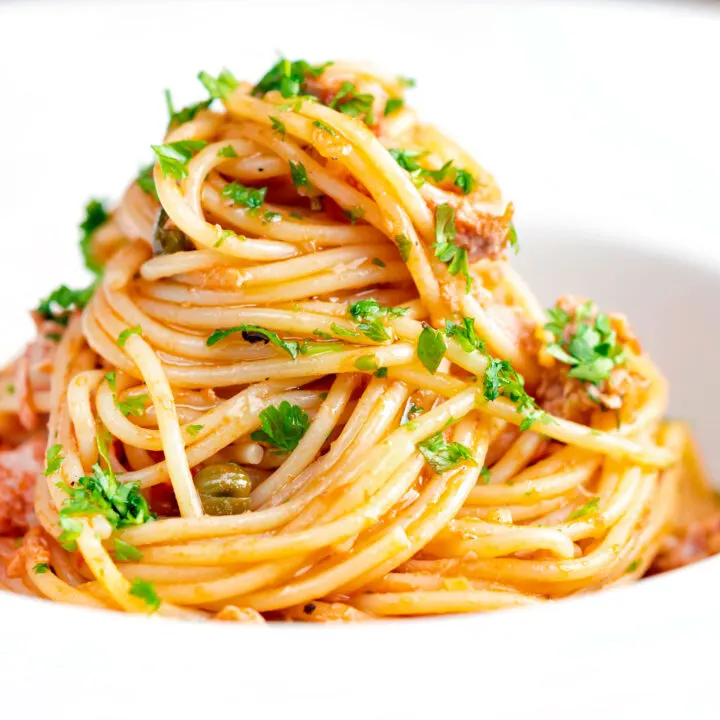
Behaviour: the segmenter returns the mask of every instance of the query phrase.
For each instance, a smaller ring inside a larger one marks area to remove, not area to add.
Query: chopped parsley
[[[382,268],[386,268],[386,263],[383,262],[380,258],[376,257],[375,257],[371,260],[372,264]]]
[[[58,471],[64,462],[64,458],[61,453],[63,449],[61,444],[55,444],[49,448],[46,453],[46,468],[43,472],[43,475],[48,476],[52,475]]]
[[[312,122],[314,126],[320,129],[324,132],[333,136],[337,137],[337,134],[334,129],[329,126],[325,123],[319,120],[316,120]]]
[[[206,142],[199,140],[185,140],[159,145],[152,145],[151,147],[158,159],[161,171],[165,177],[169,176],[179,180],[184,179],[188,175],[187,164],[192,157],[194,152],[198,151],[205,147]]]
[[[218,157],[229,158],[237,158],[238,156],[233,146],[229,144],[220,149],[218,152]]]
[[[68,496],[59,512],[61,525],[67,534],[65,538],[72,547],[65,548],[72,551],[83,525],[73,520],[77,516],[103,515],[114,529],[141,525],[154,518],[137,482],[118,483],[109,461],[107,441],[98,436],[98,448],[101,458],[105,464],[104,469],[99,462],[92,466],[93,474],[79,478],[76,485],[71,487],[65,483],[58,483],[58,487],[64,490]]]
[[[426,169],[417,161],[429,155],[428,151],[397,148],[387,150],[400,166],[408,172],[414,185],[419,188],[428,180],[432,180],[436,185],[452,179],[454,185],[464,194],[471,192],[475,184],[474,178],[468,171],[454,167],[452,160],[447,161],[437,170]]]
[[[460,189],[463,194],[469,194],[474,189],[475,183],[475,179],[468,171],[461,169],[456,169],[453,184]]]
[[[507,236],[509,245],[512,247],[516,254],[519,252],[519,246],[516,228],[512,222],[509,225],[508,232]]]
[[[210,100],[199,102],[193,105],[187,106],[178,111],[174,110],[171,94],[169,90],[165,89],[164,94],[169,117],[169,127],[182,125],[191,120],[197,115],[197,113],[208,108],[212,101],[212,97]]]
[[[38,563],[33,566],[33,572],[37,574],[44,574],[50,571],[50,567],[48,563]]]
[[[503,396],[515,403],[518,412],[525,416],[519,427],[520,431],[529,430],[535,421],[546,422],[549,416],[537,407],[535,400],[527,393],[524,387],[524,379],[512,366],[509,360],[499,360],[488,356],[488,365],[484,377],[484,395],[486,400],[490,401],[495,400],[499,396]]]
[[[397,97],[393,97],[388,99],[385,106],[383,116],[387,116],[400,109],[405,106],[405,101],[401,98]]]
[[[142,327],[139,325],[123,330],[119,335],[115,343],[120,347],[124,347],[129,337],[133,335],[142,335]]]
[[[398,76],[397,81],[402,87],[412,88],[416,87],[416,80],[412,78],[403,76]]]
[[[481,483],[485,485],[489,484],[491,477],[491,471],[485,466],[483,466],[479,474],[479,478]]]
[[[447,348],[442,335],[441,331],[436,330],[429,325],[425,325],[418,339],[417,350],[417,355],[420,361],[431,374],[435,373]]]
[[[77,547],[77,540],[81,535],[83,528],[82,522],[75,518],[67,517],[61,515],[58,522],[62,531],[57,539],[60,545],[69,552],[73,552]]]
[[[626,354],[611,326],[608,316],[598,311],[592,323],[593,303],[589,301],[577,308],[573,317],[558,306],[547,311],[551,321],[544,326],[553,335],[554,341],[548,344],[546,349],[549,354],[561,362],[572,366],[567,376],[596,385],[609,378],[611,372],[615,366],[623,364],[626,360]]]
[[[67,325],[70,315],[74,309],[84,309],[95,291],[96,286],[94,283],[88,287],[82,290],[71,290],[67,286],[62,285],[51,293],[49,296],[41,301],[37,309],[38,312],[43,318],[52,320],[62,325]]]
[[[569,515],[568,519],[571,520],[577,519],[585,516],[597,510],[599,499],[598,497],[593,497],[592,499]]]
[[[298,162],[289,161],[291,177],[293,183],[296,188],[306,187],[309,191],[311,189],[311,185],[309,181],[305,167],[302,163]]]
[[[350,339],[359,337],[359,333],[351,330],[348,330],[340,326],[333,322],[330,327],[333,332],[336,336],[350,338]]]
[[[356,225],[357,221],[363,218],[365,213],[362,207],[357,206],[347,210],[343,210],[344,215],[347,217],[352,225]]]
[[[395,241],[397,244],[401,257],[405,263],[408,261],[412,247],[412,243],[406,235],[401,234],[395,236]]]
[[[373,111],[374,96],[367,93],[358,93],[355,86],[352,82],[344,81],[339,90],[328,106],[352,117],[363,119],[369,125],[375,125],[375,119]]]
[[[198,435],[202,430],[204,426],[200,424],[193,424],[188,426],[187,426],[186,430],[190,435],[194,437]]]
[[[140,416],[144,415],[147,402],[150,397],[146,394],[135,396],[129,396],[123,401],[117,401],[117,407],[124,416]]]
[[[215,330],[208,338],[206,342],[206,346],[212,346],[223,340],[233,334],[240,332],[244,340],[249,343],[255,343],[262,342],[266,344],[271,343],[289,354],[292,359],[296,359],[299,351],[299,343],[296,341],[284,341],[274,332],[256,325],[243,324],[232,328]]]
[[[468,353],[478,351],[487,356],[484,342],[477,334],[474,324],[474,318],[464,317],[460,324],[446,319],[444,331],[445,335],[456,340],[463,350]]]
[[[377,371],[373,374],[378,378],[387,378],[388,374],[388,368],[386,367],[381,367],[377,369]]]
[[[399,307],[383,306],[373,299],[365,299],[349,305],[349,313],[352,318],[357,321],[365,321],[386,318],[390,319],[404,316],[408,312],[408,308]]]
[[[223,69],[216,78],[203,71],[198,74],[198,78],[212,98],[223,99],[227,98],[238,86],[238,81],[229,70]]]
[[[264,201],[267,190],[267,187],[258,188],[248,187],[236,182],[225,185],[222,191],[222,196],[231,199],[235,205],[247,207],[252,209],[259,208]]]
[[[637,559],[635,560],[629,564],[625,571],[626,574],[629,573],[636,571],[639,566],[639,562]]]
[[[286,401],[282,401],[279,406],[270,405],[260,412],[261,429],[253,432],[250,437],[256,441],[265,443],[277,449],[276,454],[289,453],[295,449],[306,432],[310,424],[309,418],[302,408],[296,405],[292,405]]]
[[[378,369],[378,365],[376,360],[373,355],[364,355],[357,358],[354,363],[354,367],[359,370],[364,371],[374,371]]]
[[[461,443],[455,442],[447,443],[440,432],[424,441],[418,444],[418,448],[436,473],[443,473],[457,466],[467,460],[472,460],[472,453],[470,449]]]
[[[435,249],[435,256],[440,260],[448,265],[448,271],[454,276],[461,272],[466,277],[466,292],[470,291],[471,280],[469,270],[467,250],[458,246],[454,242],[456,235],[455,210],[447,202],[437,206],[435,217],[435,232],[436,242],[432,244]]]
[[[268,116],[271,122],[272,130],[280,135],[282,139],[285,139],[286,133],[286,125],[277,118],[273,116]]]
[[[152,163],[141,169],[136,180],[137,184],[144,193],[151,196],[157,201],[159,200],[153,174],[154,164]]]
[[[162,603],[156,592],[153,583],[138,578],[134,578],[129,593],[143,600],[150,610],[152,612],[156,612]]]
[[[405,425],[409,423],[417,416],[423,413],[424,409],[413,402],[409,401],[406,405],[402,417],[400,421],[400,425]]]
[[[304,60],[291,61],[282,57],[260,80],[253,89],[253,95],[260,96],[274,90],[279,91],[284,98],[293,98],[299,95],[308,76],[319,77],[330,64],[330,62],[317,66],[312,66]]]
[[[92,239],[95,231],[107,221],[109,217],[108,213],[102,201],[95,199],[91,199],[85,207],[85,219],[80,223],[79,228],[82,234],[79,243],[86,267],[95,274],[101,274],[102,268],[97,261],[93,258],[91,250]]]
[[[114,544],[115,556],[118,561],[125,561],[136,562],[142,559],[142,552],[134,546],[118,538],[114,538]]]

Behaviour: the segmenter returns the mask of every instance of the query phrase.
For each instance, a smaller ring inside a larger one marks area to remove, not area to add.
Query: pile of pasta
[[[512,211],[489,172],[405,104],[408,79],[388,79],[341,61],[318,66],[281,59],[255,86],[228,73],[199,75],[211,97],[177,112],[169,101],[171,121],[162,145],[152,146],[157,161],[134,181],[111,213],[91,202],[83,246],[97,279],[85,292],[60,288],[36,312],[40,340],[0,378],[0,429],[48,425],[45,465],[34,490],[33,514],[19,549],[5,547],[7,588],[77,605],[196,619],[326,621],[484,611],[532,604],[633,581],[645,574],[676,524],[684,486],[703,482],[686,427],[664,420],[668,386],[621,316],[606,315],[584,298],[562,298],[548,314],[508,262],[517,244]]]

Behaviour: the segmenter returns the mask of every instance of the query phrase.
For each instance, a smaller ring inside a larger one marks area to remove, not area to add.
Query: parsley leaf
[[[178,180],[184,179],[188,175],[187,164],[192,157],[194,152],[198,151],[205,147],[206,142],[198,140],[185,140],[159,145],[150,145],[158,159],[162,173],[166,177],[170,176]]]
[[[229,144],[225,146],[218,151],[218,157],[229,158],[237,158],[238,156],[233,146]]]
[[[387,116],[400,109],[405,106],[405,102],[402,98],[396,97],[387,100],[384,110],[384,116]]]
[[[408,261],[412,247],[412,243],[406,235],[402,234],[395,236],[395,242],[397,243],[400,254],[404,262]]]
[[[123,330],[119,335],[115,343],[120,347],[124,347],[129,337],[133,335],[142,335],[142,327],[138,325],[133,327]]]
[[[467,291],[470,291],[470,277],[467,253],[466,249],[457,246],[454,242],[456,236],[455,211],[448,203],[437,205],[435,219],[435,231],[436,241],[433,245],[436,257],[448,265],[448,271],[454,276],[461,272],[467,279]]]
[[[586,504],[579,508],[569,515],[568,520],[578,519],[587,515],[597,510],[599,502],[599,497],[592,497]]]
[[[598,312],[593,323],[580,320],[591,320],[593,308],[592,303],[586,303],[575,311],[573,318],[559,306],[548,311],[550,322],[545,325],[545,329],[552,333],[555,341],[548,344],[546,349],[549,354],[561,362],[573,366],[567,376],[596,385],[608,379],[614,367],[623,364],[626,360],[626,355],[606,314]]]
[[[267,187],[258,188],[248,187],[236,182],[225,185],[222,191],[222,195],[227,198],[231,199],[234,204],[251,208],[259,208],[264,201],[267,190]]]
[[[330,327],[333,332],[336,336],[350,338],[350,339],[359,337],[359,333],[344,328],[340,326],[333,322]]]
[[[519,246],[516,228],[512,222],[511,222],[508,229],[508,242],[511,247],[515,252],[516,255],[519,251]]]
[[[277,118],[273,116],[268,116],[271,122],[272,130],[280,135],[282,139],[285,139],[286,133],[286,125]]]
[[[306,77],[310,75],[316,77],[322,74],[327,67],[333,63],[329,62],[318,66],[312,66],[304,60],[290,61],[285,58],[281,58],[261,79],[253,89],[253,95],[259,96],[278,89],[283,97],[290,98],[297,96],[303,87]]]
[[[243,324],[232,328],[215,330],[208,338],[206,342],[206,346],[212,346],[231,335],[240,332],[245,341],[251,343],[263,342],[267,344],[268,342],[280,348],[289,354],[292,359],[296,359],[299,351],[299,343],[296,341],[284,341],[274,332],[255,325]]]
[[[455,442],[447,443],[444,439],[441,433],[437,434],[418,444],[418,448],[436,473],[442,473],[452,469],[466,460],[472,460],[472,453],[470,449],[461,443]]]
[[[463,194],[469,194],[473,189],[475,185],[475,180],[469,172],[458,168],[455,172],[455,176],[453,184],[460,189]]]
[[[50,569],[49,563],[38,563],[33,566],[33,572],[37,574],[43,574],[47,573]]]
[[[86,289],[80,290],[71,290],[67,286],[62,285],[51,293],[48,297],[42,300],[38,306],[37,310],[42,317],[46,319],[52,320],[62,325],[67,325],[71,312],[75,309],[84,309],[95,291],[96,286],[94,283]]]
[[[373,355],[364,355],[357,358],[354,363],[354,367],[362,371],[374,371],[378,369],[378,365],[376,360]]]
[[[153,197],[157,202],[159,200],[153,174],[154,164],[152,163],[141,169],[136,180],[137,184],[144,193]]]
[[[375,256],[372,260],[372,264],[382,268],[386,267],[386,263],[383,262],[380,258],[376,257]]]
[[[58,542],[63,548],[69,552],[73,552],[77,547],[77,540],[82,532],[83,526],[81,522],[75,518],[60,516],[58,522],[62,531],[58,537]]]
[[[277,454],[289,453],[296,448],[309,426],[310,422],[308,416],[300,406],[292,405],[286,401],[282,401],[279,406],[269,406],[260,412],[261,429],[253,432],[250,437],[256,441],[263,442],[278,449]]]
[[[362,207],[357,206],[347,210],[343,210],[344,215],[347,217],[352,225],[356,225],[357,221],[363,218],[365,213]]]
[[[202,430],[204,426],[200,424],[193,424],[186,427],[188,433],[193,437],[198,435]]]
[[[142,552],[134,546],[118,538],[114,538],[114,544],[115,556],[118,561],[125,561],[136,562],[142,559]]]
[[[445,352],[447,347],[443,339],[441,331],[436,330],[429,325],[425,325],[418,339],[417,350],[417,355],[421,362],[431,374],[435,373]]]
[[[374,320],[382,318],[395,318],[404,316],[408,312],[408,308],[386,306],[380,305],[375,299],[367,299],[356,302],[350,305],[349,310],[351,317],[357,321],[365,321]]]
[[[367,93],[358,93],[355,86],[352,82],[344,81],[339,90],[328,106],[352,117],[364,119],[367,125],[375,125],[375,119],[372,107],[374,102],[374,96]]]
[[[500,360],[490,357],[484,377],[484,396],[489,401],[495,400],[498,396],[502,395],[516,404],[517,411],[526,416],[518,428],[522,431],[530,429],[535,421],[545,421],[548,416],[538,408],[533,398],[529,396],[524,387],[524,381],[521,375],[516,372],[509,360]]]
[[[43,471],[43,475],[49,476],[57,472],[64,462],[64,458],[61,454],[63,448],[61,444],[55,444],[48,449],[46,453],[46,469]]]
[[[68,495],[59,513],[62,527],[62,521],[71,519],[75,516],[103,515],[114,529],[144,524],[154,518],[137,482],[119,483],[109,463],[107,448],[104,441],[98,438],[98,449],[101,457],[105,463],[106,469],[97,463],[92,467],[93,475],[80,477],[74,487],[62,483],[58,484]],[[68,532],[75,532],[78,526],[68,522]]]
[[[198,75],[198,79],[208,91],[212,99],[224,99],[234,91],[238,86],[238,81],[229,70],[223,69],[216,79],[203,70]]]
[[[381,367],[374,373],[375,377],[382,378],[387,378],[388,374],[388,368],[386,367]]]
[[[144,415],[149,396],[146,394],[135,396],[129,396],[123,401],[117,402],[118,409],[125,416],[140,416]]]
[[[174,110],[171,94],[169,90],[165,89],[164,93],[169,117],[169,126],[177,126],[182,125],[191,120],[197,115],[197,113],[208,108],[212,101],[212,97],[210,100],[199,102],[193,105],[187,106],[178,111]]]
[[[156,612],[162,603],[156,592],[152,582],[145,581],[139,578],[134,578],[130,590],[130,594],[144,600],[145,603],[152,612]]]
[[[86,267],[94,273],[99,275],[102,271],[102,268],[97,261],[93,258],[91,250],[92,239],[95,231],[107,221],[109,217],[103,202],[92,198],[85,207],[85,219],[80,223],[81,237],[79,243]]]
[[[309,181],[305,167],[302,163],[298,162],[289,161],[291,177],[292,181],[296,188],[306,187],[309,191],[311,189],[311,185]]]
[[[465,352],[469,353],[474,351],[478,351],[487,356],[484,342],[477,334],[474,324],[474,318],[464,317],[461,323],[456,323],[446,319],[445,324],[444,332],[446,336],[454,338]]]

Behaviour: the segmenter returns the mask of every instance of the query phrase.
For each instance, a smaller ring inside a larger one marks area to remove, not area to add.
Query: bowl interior
[[[689,422],[698,440],[710,475],[720,489],[720,445],[713,440],[718,421],[715,404],[720,396],[720,376],[714,372],[714,362],[720,355],[720,328],[715,315],[720,304],[720,265],[682,259],[680,245],[676,251],[649,250],[627,240],[595,234],[587,231],[575,232],[535,228],[523,232],[524,244],[514,264],[548,308],[560,295],[573,294],[593,298],[605,311],[620,311],[627,315],[643,346],[670,382],[670,416]]]

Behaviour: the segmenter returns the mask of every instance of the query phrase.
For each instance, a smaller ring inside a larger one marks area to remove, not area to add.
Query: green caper
[[[238,465],[234,463],[221,463],[204,467],[195,475],[194,482],[200,496],[204,511],[208,515],[230,515],[241,514],[250,509],[250,495],[252,484],[248,474]]]
[[[173,225],[168,225],[168,215],[161,207],[153,229],[153,239],[152,244],[154,256],[172,254],[187,250],[191,250],[192,246],[187,237],[180,229]]]

